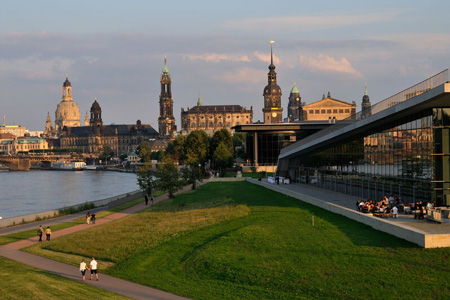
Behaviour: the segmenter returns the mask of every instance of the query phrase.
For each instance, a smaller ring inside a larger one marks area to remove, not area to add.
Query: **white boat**
[[[85,162],[69,162],[61,161],[51,162],[51,169],[58,170],[83,170],[83,167],[87,165],[86,164]]]
[[[98,166],[96,165],[86,165],[82,168],[85,170],[97,170]]]

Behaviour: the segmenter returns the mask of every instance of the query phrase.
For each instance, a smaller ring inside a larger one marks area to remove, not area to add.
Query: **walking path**
[[[18,250],[38,243],[38,236],[8,244],[0,247],[0,255],[7,258],[62,276],[72,279],[77,280],[81,279],[79,268]],[[93,281],[87,280],[86,283],[107,290],[135,299],[175,300],[182,299],[188,299],[179,296],[138,284],[106,275],[100,274],[99,281]],[[60,230],[54,232],[51,237],[55,238],[90,228],[91,227],[117,220],[142,210],[148,207],[143,202],[137,205],[120,212],[96,220],[96,224],[89,225],[85,223]],[[21,231],[33,228],[37,230],[36,223],[19,226],[23,229]],[[168,199],[168,195],[164,194],[155,198],[154,203]],[[76,214],[66,219],[66,222],[84,216],[84,214]],[[182,193],[191,189],[191,185],[182,188],[178,193]],[[208,180],[204,180],[199,186],[208,182]],[[52,220],[56,222],[63,223],[61,220]],[[9,233],[4,233],[2,228],[0,235]],[[50,226],[48,222],[44,226]]]

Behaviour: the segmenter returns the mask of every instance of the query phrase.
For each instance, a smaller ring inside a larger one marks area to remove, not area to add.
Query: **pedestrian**
[[[93,256],[92,259],[90,263],[90,280],[94,279],[93,278],[93,274],[95,273],[97,282],[99,279],[98,280],[97,266],[97,262]]]
[[[43,230],[42,225],[40,225],[37,231],[37,235],[39,236],[39,242],[42,242],[42,236],[44,232],[44,228]]]
[[[86,220],[87,224],[90,224],[91,219],[91,215],[89,211],[88,212],[86,215]]]
[[[48,241],[50,241],[50,237],[52,233],[52,232],[49,226],[48,225],[46,231],[45,229],[46,239]]]
[[[153,205],[154,198],[155,197],[151,196],[151,205]]]
[[[86,264],[84,259],[82,259],[82,262],[80,264],[80,269],[82,276],[82,281],[85,281],[85,274],[87,268],[89,271],[89,269]]]
[[[392,212],[393,218],[398,218],[398,210],[397,206],[395,206],[392,208]]]
[[[95,223],[96,216],[95,213],[92,213],[91,216],[91,220],[94,225]]]
[[[145,194],[145,205],[148,205],[149,197],[148,199],[148,194]]]

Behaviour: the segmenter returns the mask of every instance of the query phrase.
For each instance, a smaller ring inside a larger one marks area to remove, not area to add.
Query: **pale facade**
[[[0,125],[0,133],[9,133],[14,135],[18,137],[21,137],[25,135],[26,131],[26,127],[19,125]]]
[[[248,124],[253,124],[253,112],[251,107],[249,110],[239,105],[198,105],[190,109],[189,108],[185,111],[182,107],[181,114],[181,120],[182,134],[188,134],[192,131],[197,130],[203,130],[210,136],[214,134],[214,132],[223,128],[227,129],[232,135],[234,132],[233,127],[237,125]]]
[[[61,132],[65,126],[70,127],[75,127],[80,126],[80,112],[77,104],[73,101],[72,88],[71,84],[67,77],[62,87],[62,100],[57,106],[55,113],[55,126],[54,128],[57,133]]]
[[[45,150],[49,149],[48,144],[46,140],[41,138],[29,137],[31,138],[24,138],[9,140],[4,140],[0,142],[0,152],[5,155],[13,155],[21,153],[28,152],[34,150]]]
[[[304,105],[301,109],[303,116],[303,121],[328,121],[333,122],[345,119],[356,113],[356,104],[354,103],[351,104],[337,99],[331,98],[330,93],[328,93],[328,97],[324,97],[323,99],[307,105]]]

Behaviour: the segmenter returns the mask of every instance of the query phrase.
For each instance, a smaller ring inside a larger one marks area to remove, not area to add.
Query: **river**
[[[138,190],[137,178],[137,174],[107,171],[61,171],[34,170],[21,172],[0,171],[0,217],[5,218],[11,217],[60,208],[106,198]]]

